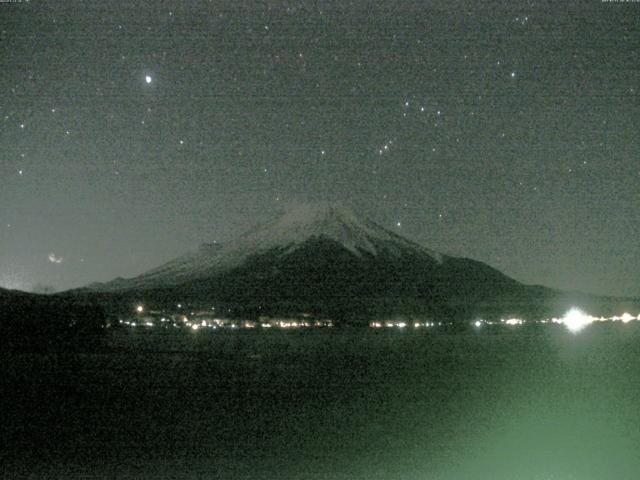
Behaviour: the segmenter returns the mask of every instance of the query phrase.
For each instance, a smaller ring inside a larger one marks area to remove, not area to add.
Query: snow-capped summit
[[[369,220],[358,217],[350,209],[336,203],[319,202],[302,204],[291,209],[273,222],[254,228],[234,241],[226,244],[210,243],[201,245],[198,250],[179,257],[157,268],[131,279],[121,279],[98,286],[92,284],[92,288],[102,290],[118,290],[132,288],[152,288],[173,285],[208,277],[241,265],[248,259],[273,251],[278,255],[285,255],[294,251],[311,240],[321,240],[328,241],[358,257],[365,255],[376,256],[382,254],[391,257],[400,257],[408,252],[429,257],[433,262],[441,263],[443,256],[406,239]]]
[[[327,202],[301,204],[291,209],[276,221],[249,232],[242,242],[244,247],[260,251],[283,246],[294,246],[313,238],[322,238],[334,241],[357,256],[367,253],[374,255],[380,254],[380,249],[387,249],[388,253],[397,254],[406,249],[417,249],[432,256],[440,262],[440,255],[416,244],[392,232],[369,220],[356,216],[353,211],[339,204]]]

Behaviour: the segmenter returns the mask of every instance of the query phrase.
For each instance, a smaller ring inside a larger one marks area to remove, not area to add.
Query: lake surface
[[[104,349],[98,352],[33,354],[3,353],[0,367],[2,395],[2,445],[0,461],[5,478],[268,479],[637,479],[640,473],[640,327],[634,325],[594,325],[576,335],[554,326],[534,333],[518,330],[503,334],[474,333],[455,335],[434,332],[358,329],[152,333],[139,331],[110,332]]]

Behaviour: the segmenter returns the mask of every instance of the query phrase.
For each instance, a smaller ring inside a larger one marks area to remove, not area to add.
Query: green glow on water
[[[640,439],[640,381],[640,328],[621,324],[617,326],[593,325],[576,336],[560,327],[529,336],[525,333],[450,335],[364,330],[302,333],[296,332],[161,335],[130,333],[113,335],[109,353],[46,356],[16,355],[2,363],[2,378],[13,386],[22,403],[3,403],[4,428],[17,449],[5,457],[8,474],[28,471],[36,478],[80,478],[81,474],[127,478],[153,478],[404,479],[462,480],[553,479],[566,480],[635,479],[640,471],[640,458],[636,452]]]

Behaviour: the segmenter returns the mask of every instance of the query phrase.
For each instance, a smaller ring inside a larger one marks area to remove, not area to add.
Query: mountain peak
[[[356,220],[357,218],[351,209],[341,204],[334,202],[322,201],[318,202],[301,203],[291,208],[281,217],[280,221],[288,221],[298,223],[310,223],[320,221],[329,218],[341,218],[345,219]]]
[[[357,229],[366,228],[365,222],[358,218],[351,209],[337,203],[325,202],[316,202],[312,203],[303,203],[291,208],[274,221],[266,225],[256,228],[253,232],[259,235],[272,235],[289,237],[293,240],[304,240],[300,237],[319,236],[323,235],[331,237],[337,233],[336,229],[346,228]]]
[[[301,203],[290,209],[274,221],[268,224],[258,227],[247,236],[246,241],[254,248],[262,250],[278,246],[288,246],[302,243],[312,238],[323,238],[332,240],[342,245],[353,253],[359,254],[358,249],[369,251],[373,250],[366,238],[371,228],[370,222],[361,220],[349,209],[336,203],[327,202]]]
[[[324,238],[337,243],[357,256],[367,253],[376,255],[383,249],[392,254],[399,254],[401,250],[409,249],[414,250],[418,249],[441,262],[441,256],[396,234],[365,218],[357,216],[350,208],[335,202],[302,203],[292,208],[279,218],[269,224],[256,228],[247,235],[243,243],[249,250],[266,250],[273,247],[294,246],[313,238]]]
[[[124,282],[111,282],[106,288],[125,288],[124,284],[134,287],[158,286],[183,282],[189,280],[208,277],[242,264],[248,259],[271,251],[286,254],[306,244],[311,240],[327,240],[358,257],[365,255],[377,256],[383,254],[387,256],[400,258],[409,253],[430,257],[431,261],[442,263],[441,255],[396,234],[367,219],[358,217],[350,208],[331,202],[318,202],[299,204],[274,221],[255,228],[233,242],[202,244],[198,250],[175,259],[157,268]]]

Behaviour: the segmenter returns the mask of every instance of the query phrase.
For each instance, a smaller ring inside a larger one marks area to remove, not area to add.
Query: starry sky
[[[63,289],[140,273],[209,241],[229,241],[257,223],[268,221],[298,202],[329,200],[344,203],[377,222],[435,250],[482,260],[523,282],[603,294],[640,295],[640,106],[640,3],[589,1],[274,1],[13,1],[0,3],[0,287],[29,290]]]

